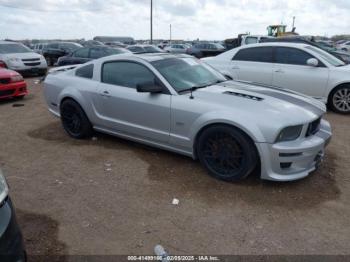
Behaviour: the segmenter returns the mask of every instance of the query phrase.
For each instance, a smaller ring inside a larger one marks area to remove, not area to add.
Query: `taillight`
[[[0,61],[0,68],[7,68],[7,65],[4,63],[6,62]]]
[[[20,75],[16,75],[11,77],[11,81],[12,83],[15,82],[22,82],[23,81],[23,77]]]

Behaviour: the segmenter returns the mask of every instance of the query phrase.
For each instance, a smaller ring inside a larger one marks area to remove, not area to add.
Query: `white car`
[[[41,75],[45,75],[47,70],[47,65],[46,61],[43,56],[34,52],[30,49],[22,44],[16,42],[4,41],[0,41],[0,67],[7,68],[16,71],[20,73],[35,73]]]
[[[187,53],[187,49],[188,49],[190,48],[186,45],[182,44],[173,44],[171,45],[164,48],[164,49],[166,52],[178,54],[185,54]]]
[[[349,52],[350,50],[350,41],[347,41],[337,46],[338,49],[340,50]]]
[[[305,44],[295,43],[265,43],[243,46],[226,52],[215,57],[205,58],[203,60],[210,65],[215,68],[228,77],[237,80],[241,80],[288,89],[316,98],[329,105],[331,109],[339,113],[350,114],[350,66],[326,52],[316,47]]]

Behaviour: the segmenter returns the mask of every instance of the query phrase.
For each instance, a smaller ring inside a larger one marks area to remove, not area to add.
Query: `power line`
[[[21,7],[10,5],[4,4],[0,4],[0,7],[8,8],[13,9],[28,11],[35,12],[49,12],[64,13],[68,13],[87,12],[100,12],[104,10],[98,9],[79,9],[81,10],[75,9],[76,10],[72,9],[67,10],[59,9],[54,10],[52,9],[38,9]]]

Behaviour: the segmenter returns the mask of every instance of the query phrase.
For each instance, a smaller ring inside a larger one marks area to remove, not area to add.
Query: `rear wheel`
[[[237,181],[246,178],[255,168],[258,162],[258,157],[256,149],[250,138],[237,128],[224,125],[217,125],[204,130],[198,139],[197,146],[197,154],[200,161],[213,177],[226,181]]]
[[[332,92],[329,99],[329,104],[332,110],[338,113],[345,114],[349,114],[350,112],[350,85],[346,85],[335,88]]]
[[[70,99],[64,101],[61,105],[61,119],[63,127],[68,134],[72,137],[78,139],[82,139],[90,137],[93,133],[93,129],[91,124],[88,118],[83,110],[79,104],[72,100]]]

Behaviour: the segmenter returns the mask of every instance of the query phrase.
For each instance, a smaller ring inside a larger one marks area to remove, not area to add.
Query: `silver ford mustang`
[[[329,123],[322,118],[327,110],[323,104],[311,98],[285,90],[255,85],[251,83],[229,81],[222,75],[203,62],[186,55],[156,54],[120,55],[105,57],[83,65],[54,69],[45,79],[45,96],[50,111],[61,119],[63,127],[71,137],[79,139],[90,137],[95,130],[182,154],[199,160],[212,176],[227,181],[236,181],[244,178],[259,168],[262,179],[278,181],[289,181],[304,178],[318,166],[324,155],[324,150],[331,137],[331,129]]]

